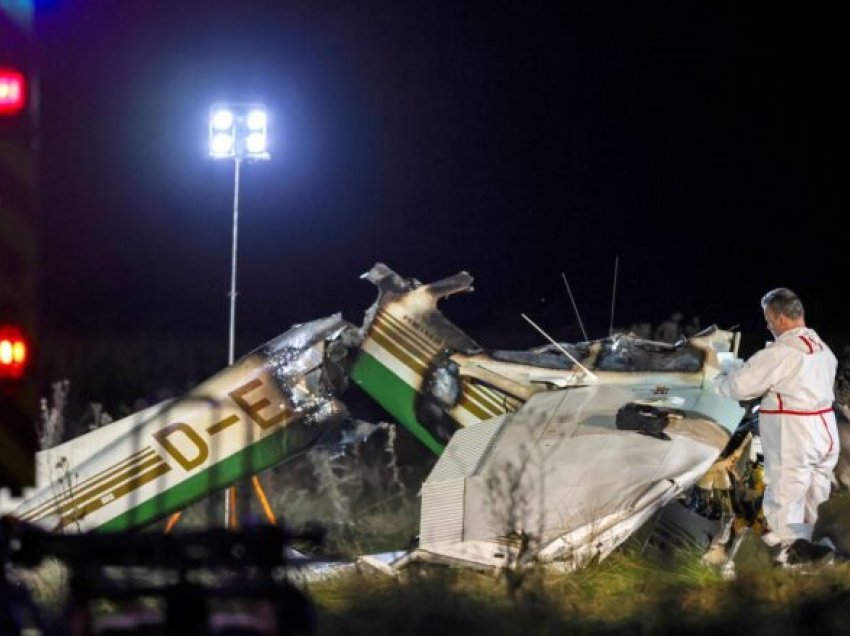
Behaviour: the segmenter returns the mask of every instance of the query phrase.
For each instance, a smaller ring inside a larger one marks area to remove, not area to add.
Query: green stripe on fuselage
[[[108,532],[126,530],[143,526],[183,509],[192,503],[252,475],[293,458],[311,446],[324,430],[319,426],[301,426],[294,424],[285,427],[203,471],[193,476],[103,524],[96,530]]]
[[[434,453],[440,455],[444,448],[416,418],[414,407],[416,391],[374,357],[362,350],[351,371],[351,378],[366,392]]]

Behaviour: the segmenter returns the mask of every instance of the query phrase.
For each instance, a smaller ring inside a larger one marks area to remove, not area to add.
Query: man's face
[[[772,311],[768,308],[764,308],[764,316],[767,328],[776,339],[784,330],[784,323],[782,315]]]

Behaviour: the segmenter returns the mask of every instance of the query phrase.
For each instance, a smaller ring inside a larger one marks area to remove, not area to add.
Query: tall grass
[[[850,565],[799,572],[774,568],[756,539],[749,542],[735,581],[724,581],[717,571],[701,563],[698,555],[685,555],[675,567],[662,567],[636,554],[617,552],[606,560],[569,575],[538,569],[535,583],[513,595],[507,594],[501,578],[468,571],[431,567],[398,580],[352,573],[343,579],[315,584],[310,590],[320,609],[321,631],[328,634],[452,634],[475,633],[500,634],[702,634],[735,633],[783,635],[788,634],[845,634],[850,623]]]
[[[297,528],[310,523],[322,523],[327,530],[324,554],[348,560],[362,554],[399,549],[408,546],[418,532],[419,516],[418,483],[425,477],[413,467],[399,466],[394,448],[395,430],[393,426],[383,425],[367,439],[345,449],[317,447],[292,461],[266,472],[262,478],[268,486],[273,507],[289,525]]]

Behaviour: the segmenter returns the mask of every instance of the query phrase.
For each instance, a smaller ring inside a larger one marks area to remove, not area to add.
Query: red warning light
[[[20,328],[15,325],[0,325],[0,379],[7,379],[16,380],[21,378],[24,374],[28,360],[29,352],[28,344]]]
[[[14,115],[23,110],[26,102],[26,82],[23,74],[13,69],[5,68],[0,68],[0,115]]]

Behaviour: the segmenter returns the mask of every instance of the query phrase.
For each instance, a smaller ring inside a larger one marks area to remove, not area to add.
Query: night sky
[[[272,161],[244,166],[240,215],[237,353],[244,353],[297,323],[340,311],[357,324],[376,294],[359,275],[381,260],[402,274],[430,282],[464,269],[476,276],[475,294],[443,303],[442,310],[486,345],[500,347],[499,333],[525,333],[529,345],[542,343],[519,316],[526,313],[558,336],[579,336],[561,275],[566,272],[591,338],[608,333],[615,257],[619,259],[615,325],[662,321],[675,309],[727,327],[739,323],[756,346],[766,337],[757,301],[772,286],[797,289],[809,309],[809,323],[839,344],[845,329],[845,244],[835,227],[845,216],[848,155],[845,22],[799,5],[793,13],[766,12],[743,3],[573,3],[188,1],[52,1],[40,9],[42,85],[43,326],[58,332],[97,334],[128,333],[221,334],[223,359],[227,329],[232,210],[232,164],[206,157],[208,108],[215,101],[262,101],[271,109]]]

